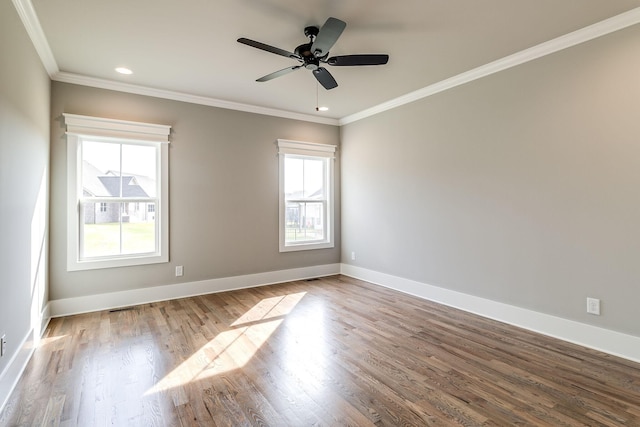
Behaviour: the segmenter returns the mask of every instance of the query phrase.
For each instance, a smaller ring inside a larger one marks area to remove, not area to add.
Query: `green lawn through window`
[[[124,254],[145,253],[155,252],[155,222],[141,222],[137,223],[122,223],[122,250],[120,247],[120,223],[84,224],[84,258]]]

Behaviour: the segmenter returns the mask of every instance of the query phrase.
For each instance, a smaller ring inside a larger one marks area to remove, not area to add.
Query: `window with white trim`
[[[331,145],[278,139],[279,165],[279,246],[281,252],[326,248],[334,248],[334,206],[333,193],[334,155],[336,146]]]
[[[71,271],[168,262],[168,149],[170,126],[75,115],[64,114],[67,131],[67,198],[68,202],[67,227],[67,270]]]

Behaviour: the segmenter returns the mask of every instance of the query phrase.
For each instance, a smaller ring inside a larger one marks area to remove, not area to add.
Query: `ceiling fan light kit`
[[[304,29],[304,34],[309,38],[309,42],[298,46],[293,52],[288,51],[246,38],[239,38],[237,42],[265,51],[290,58],[298,61],[300,65],[285,68],[266,75],[257,79],[256,82],[265,82],[302,68],[310,70],[316,79],[325,89],[329,90],[338,86],[336,81],[328,70],[321,65],[326,64],[332,66],[357,66],[380,65],[386,64],[389,58],[388,54],[362,54],[328,57],[329,51],[336,42],[346,27],[346,23],[336,18],[330,17],[321,28],[314,26],[309,26]]]

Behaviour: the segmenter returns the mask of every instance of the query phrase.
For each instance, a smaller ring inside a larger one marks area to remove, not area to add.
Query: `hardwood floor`
[[[122,311],[104,312],[53,319],[0,419],[1,426],[59,425],[64,426],[333,426],[524,425],[543,426],[640,426],[640,365],[346,277],[337,276],[311,281],[303,281],[143,305]]]

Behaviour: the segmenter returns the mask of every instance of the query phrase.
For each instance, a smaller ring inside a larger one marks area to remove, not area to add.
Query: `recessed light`
[[[125,67],[118,67],[114,70],[121,74],[129,75],[133,73],[132,70],[129,69]]]

